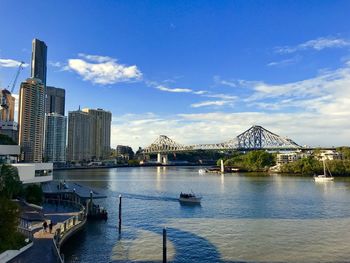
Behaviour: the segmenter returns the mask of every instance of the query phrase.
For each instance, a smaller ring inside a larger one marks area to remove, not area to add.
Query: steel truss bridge
[[[238,150],[242,151],[255,150],[294,150],[303,148],[289,138],[282,137],[269,131],[261,126],[254,125],[249,129],[230,140],[226,142],[214,144],[207,144],[185,145],[177,143],[165,135],[161,135],[149,146],[143,149],[143,154],[154,154],[182,152],[201,150]]]

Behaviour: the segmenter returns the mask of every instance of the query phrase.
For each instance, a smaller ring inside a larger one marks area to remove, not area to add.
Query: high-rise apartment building
[[[32,78],[28,78],[26,81],[21,83],[19,97],[18,121],[19,123],[19,143],[23,150],[23,154],[22,159],[26,162],[42,162],[43,152],[44,130],[44,117],[45,105],[44,101],[45,87],[40,79]]]
[[[79,109],[78,111],[70,111],[68,117],[68,137],[67,156],[67,160],[75,162],[83,161],[87,161],[92,159],[92,132],[93,118],[88,112],[84,112]]]
[[[15,99],[8,90],[4,89],[1,92],[2,99],[1,103],[0,118],[0,134],[6,135],[10,137],[14,142],[18,143],[18,126],[17,122],[14,121],[15,105]]]
[[[46,82],[47,64],[47,48],[46,43],[37,39],[33,39],[32,44],[32,50],[31,71],[31,78],[36,78],[41,80],[44,85],[45,86],[46,86]]]
[[[100,109],[83,109],[83,111],[87,113],[93,117],[92,134],[92,155],[95,159],[102,160],[108,158],[110,155],[111,128],[111,120],[112,116],[111,112]]]
[[[45,111],[47,114],[52,113],[56,113],[61,115],[65,115],[65,90],[61,88],[51,87],[53,86],[47,86],[46,89],[46,106]]]
[[[66,137],[67,117],[56,113],[47,113],[45,119],[46,117],[45,126],[45,155],[46,161],[55,163],[66,162]]]

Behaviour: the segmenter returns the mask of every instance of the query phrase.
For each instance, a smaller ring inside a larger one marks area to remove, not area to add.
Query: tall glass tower
[[[47,64],[47,48],[46,43],[37,39],[33,39],[32,44],[32,50],[31,71],[31,78],[33,78],[40,79],[44,85],[45,86],[46,86],[46,82]]]

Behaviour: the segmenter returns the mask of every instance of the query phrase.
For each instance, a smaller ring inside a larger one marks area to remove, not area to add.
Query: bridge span
[[[263,126],[254,125],[249,129],[230,140],[225,142],[212,144],[206,144],[184,145],[176,142],[165,135],[160,135],[153,143],[142,150],[143,154],[158,154],[157,162],[165,164],[168,164],[167,154],[169,153],[184,152],[202,150],[237,150],[241,151],[258,150],[291,150],[302,149],[302,147],[289,138],[282,137],[262,127]]]

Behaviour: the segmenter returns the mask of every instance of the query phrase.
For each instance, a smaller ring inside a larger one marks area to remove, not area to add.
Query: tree
[[[0,170],[0,195],[5,197],[11,199],[20,193],[22,188],[22,184],[19,178],[17,168],[11,165],[6,164],[2,164]]]
[[[227,166],[232,166],[236,167],[241,168],[248,171],[256,171],[267,170],[267,168],[274,165],[275,163],[275,158],[273,154],[267,152],[262,150],[257,150],[259,151],[251,151],[246,154],[242,154],[238,152],[234,152],[230,158],[224,161],[224,165]],[[220,165],[220,159],[217,164]]]
[[[0,252],[10,249],[18,249],[18,243],[23,243],[24,239],[22,236],[20,242],[18,242],[19,234],[16,232],[19,221],[19,209],[17,204],[5,197],[0,197]]]
[[[131,166],[138,166],[139,165],[139,161],[137,160],[128,160],[128,165]]]
[[[24,193],[25,191],[25,198],[27,202],[39,205],[41,205],[41,204],[43,200],[43,192],[40,186],[34,184],[26,187]]]

